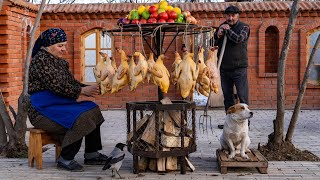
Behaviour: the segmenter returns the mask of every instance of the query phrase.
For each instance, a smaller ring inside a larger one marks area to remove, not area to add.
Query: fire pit
[[[177,170],[179,163],[181,174],[186,174],[186,164],[193,170],[193,166],[187,158],[189,154],[196,151],[195,122],[195,103],[187,101],[171,101],[167,98],[160,101],[131,102],[126,104],[127,114],[127,138],[128,150],[133,156],[133,165],[134,173],[137,174],[141,170],[145,170],[148,168],[154,171],[162,172],[163,171],[172,171]]]

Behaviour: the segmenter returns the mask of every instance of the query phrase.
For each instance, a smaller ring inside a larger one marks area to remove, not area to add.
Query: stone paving
[[[197,179],[201,180],[204,179],[320,179],[320,162],[269,161],[268,174],[260,174],[255,168],[236,168],[228,169],[228,174],[223,175],[219,172],[216,161],[215,150],[220,147],[218,138],[223,131],[217,128],[217,124],[223,124],[224,120],[224,111],[219,109],[209,110],[208,113],[212,118],[212,131],[209,122],[206,128],[198,125],[199,116],[204,112],[200,110],[196,112],[197,140],[197,152],[190,154],[190,159],[196,169],[194,173],[187,170],[187,174],[181,175],[179,171],[164,174],[160,173],[150,172],[142,173],[138,175],[132,173],[132,155],[126,151],[126,156],[122,167],[119,173],[126,179],[161,179],[165,180],[174,179],[178,180]],[[34,168],[28,167],[27,159],[14,159],[0,158],[0,179],[111,179],[111,171],[101,171],[102,166],[85,166],[85,172],[70,172],[57,169],[54,160],[54,146],[48,145],[49,150],[43,153],[43,170],[38,170]],[[319,120],[320,110],[301,110],[293,141],[296,146],[303,150],[308,150],[320,157],[320,141],[319,137],[320,131],[320,122]],[[102,137],[104,146],[102,153],[109,154],[117,142],[126,142],[126,111],[122,110],[112,110],[108,111],[102,111],[106,121],[102,124]],[[267,141],[267,137],[272,131],[272,121],[276,116],[276,110],[253,110],[254,116],[251,120],[250,137],[252,142],[250,147],[257,149],[258,143],[265,144]],[[285,132],[291,117],[292,111],[286,111],[285,120]],[[79,162],[83,163],[83,146],[75,159]]]

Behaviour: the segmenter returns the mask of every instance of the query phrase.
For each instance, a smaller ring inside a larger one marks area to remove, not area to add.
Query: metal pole
[[[158,30],[156,33],[156,40],[154,46],[155,44],[156,53],[156,57],[159,57],[161,54],[162,47],[161,47],[163,39],[163,37],[161,37],[161,32]],[[163,97],[163,93],[159,87],[158,88],[158,101],[162,100],[164,96]]]

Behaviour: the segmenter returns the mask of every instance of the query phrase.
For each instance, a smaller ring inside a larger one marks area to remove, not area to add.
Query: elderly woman
[[[72,171],[83,171],[83,166],[73,159],[79,151],[84,136],[85,138],[85,145],[84,164],[99,165],[105,163],[107,157],[97,151],[102,149],[100,130],[100,126],[104,120],[99,108],[96,104],[90,101],[76,101],[80,95],[91,96],[99,95],[99,89],[97,85],[85,85],[76,80],[69,70],[69,65],[67,61],[62,58],[66,51],[67,37],[63,29],[57,28],[52,28],[45,31],[40,35],[35,44],[33,49],[29,75],[29,84],[30,104],[28,111],[28,115],[31,123],[34,127],[42,129],[55,135],[57,139],[61,141],[62,147],[61,155],[57,161],[57,167]]]

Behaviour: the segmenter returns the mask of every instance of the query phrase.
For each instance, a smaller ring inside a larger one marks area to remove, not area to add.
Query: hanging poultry
[[[136,75],[141,74],[142,76],[143,81],[146,77],[148,70],[148,61],[147,63],[146,59],[143,54],[139,52],[135,52],[134,55],[135,56],[139,58],[139,60],[137,64],[137,67],[135,69],[135,76],[138,76]]]
[[[148,61],[147,59],[148,69],[152,69],[154,64],[155,64],[154,57],[154,55],[151,51],[150,53]],[[152,77],[152,73],[148,71],[147,74],[147,78],[148,84],[150,81],[150,79],[154,79]]]
[[[178,89],[180,89],[181,96],[185,99],[190,93],[193,94],[199,70],[196,66],[196,65],[193,59],[194,54],[187,51],[184,54],[183,60],[182,60],[177,69],[175,76],[176,79],[177,77],[177,81]]]
[[[177,52],[175,52],[175,60],[172,65],[171,70],[171,83],[175,85],[177,81],[176,77],[175,79],[175,74],[178,67],[178,66],[182,60],[180,54]]]
[[[167,93],[169,88],[170,82],[169,80],[170,76],[169,72],[165,66],[164,67],[163,61],[165,58],[164,54],[161,54],[158,58],[153,67],[151,67],[153,68],[148,70],[152,73],[154,85],[155,83],[160,88],[162,92]]]
[[[140,82],[141,83],[146,77],[148,69],[148,65],[146,60],[144,56],[139,52],[135,52],[134,55],[134,57],[138,57],[139,59],[138,63],[139,64],[135,65],[135,62],[132,63],[134,67],[131,75],[131,70],[129,68],[130,76],[130,90],[132,90],[136,89]],[[131,61],[129,65],[131,69]]]
[[[106,59],[104,58],[100,58],[100,59],[96,65],[93,69],[93,72],[97,83],[100,84],[101,80],[104,80],[100,78],[103,76],[102,75],[102,74],[105,70],[106,68],[107,70],[107,64],[106,66],[105,61]],[[104,76],[105,78],[105,75]]]
[[[124,86],[128,84],[129,80],[128,76],[129,66],[127,60],[128,62],[128,58],[126,54],[123,50],[119,49],[117,49],[118,53],[120,53],[121,57],[121,61],[120,65],[117,70],[116,73],[113,78],[112,87],[111,93],[117,92],[123,88]]]
[[[208,76],[208,69],[204,62],[204,48],[200,47],[202,48],[199,47],[198,55],[197,66],[199,68],[199,72],[197,80],[196,89],[198,92],[206,96],[209,96],[210,90],[210,80]]]
[[[129,88],[131,91],[135,89],[133,86],[134,82],[133,84],[133,79],[139,78],[142,79],[142,77],[135,77],[134,72],[134,71],[136,67],[135,61],[134,60],[134,56],[131,56],[130,58],[129,67],[128,74],[129,78],[129,82],[128,85],[129,83]]]
[[[208,58],[205,64],[208,68],[209,76],[208,76],[210,80],[210,89],[216,93],[218,93],[219,89],[218,88],[220,83],[219,82],[219,71],[217,67],[217,50],[215,49],[210,49],[208,54]]]
[[[114,57],[110,57],[112,66],[115,70],[116,72],[118,68],[117,67],[115,59],[112,58]]]
[[[102,56],[102,57],[106,63],[106,67],[103,72],[101,76],[102,81],[101,81],[100,85],[101,95],[103,95],[107,92],[111,91],[112,87],[112,83],[113,77],[115,74],[115,70],[113,66],[112,67],[111,63],[112,65],[111,60],[108,55],[108,54],[101,52],[98,53]]]

